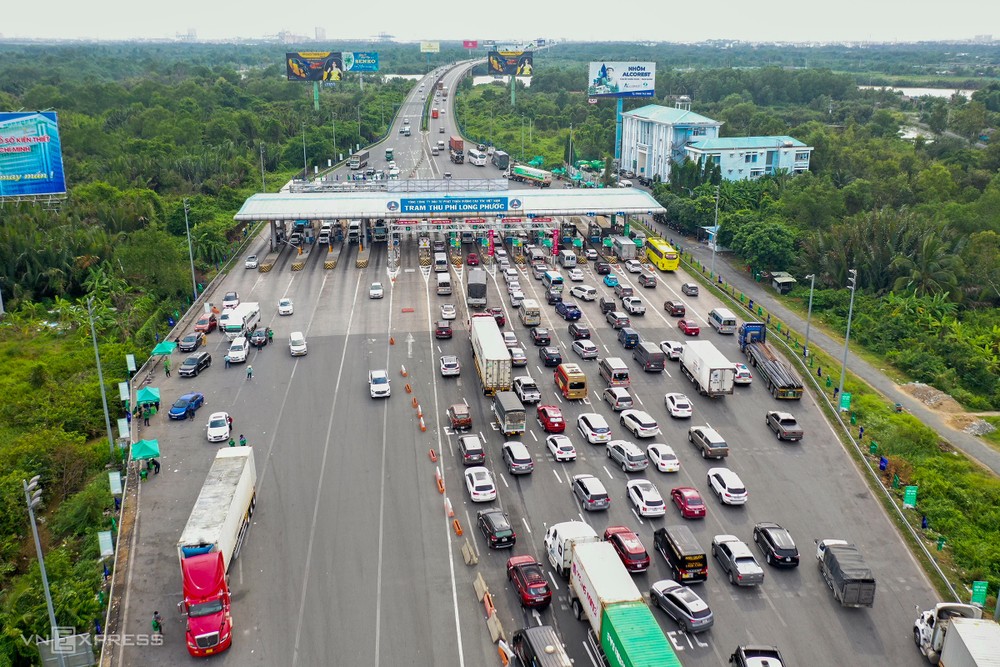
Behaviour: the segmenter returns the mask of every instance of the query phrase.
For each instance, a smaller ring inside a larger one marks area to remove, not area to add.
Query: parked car
[[[204,394],[197,392],[182,394],[173,404],[170,408],[168,414],[168,418],[176,420],[182,420],[189,417],[189,412],[195,412],[204,404],[205,400]]]
[[[215,314],[205,314],[197,320],[193,328],[194,332],[208,333],[216,329],[218,325],[218,321]]]
[[[212,359],[210,354],[206,351],[202,351],[191,355],[182,363],[178,370],[178,375],[186,377],[196,377],[201,371],[206,369],[211,366]]]
[[[230,418],[227,412],[215,412],[210,415],[209,420],[206,426],[206,434],[209,442],[221,442],[227,440],[231,436]]]
[[[205,334],[200,332],[195,331],[187,334],[179,341],[178,346],[179,351],[184,352],[192,352],[205,344],[206,340]]]
[[[267,345],[269,341],[266,329],[255,329],[251,334],[249,338],[249,344],[256,349],[261,349]]]

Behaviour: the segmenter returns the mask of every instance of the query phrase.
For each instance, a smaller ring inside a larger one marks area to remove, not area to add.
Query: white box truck
[[[684,344],[680,362],[682,372],[692,381],[702,395],[714,397],[730,394],[734,392],[735,366],[709,341],[689,341]]]
[[[569,576],[574,547],[579,544],[599,542],[600,538],[595,531],[589,524],[579,521],[569,521],[555,524],[549,527],[545,534],[543,541],[546,555],[552,567],[565,577]]]
[[[494,317],[488,313],[470,318],[470,336],[476,369],[481,381],[484,395],[494,395],[499,391],[511,390],[512,376],[512,364],[510,354]]]

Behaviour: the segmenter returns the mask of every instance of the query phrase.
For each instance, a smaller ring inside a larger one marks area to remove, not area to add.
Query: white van
[[[452,289],[450,273],[437,273],[437,295],[452,295]]]
[[[249,340],[244,336],[240,336],[233,340],[227,353],[229,358],[230,363],[241,363],[246,361],[249,348]]]
[[[444,252],[435,252],[433,257],[434,263],[434,271],[440,273],[449,271],[449,266],[447,254]]]
[[[601,376],[607,381],[609,386],[614,387],[626,387],[630,386],[630,380],[628,366],[621,358],[613,357],[605,357],[600,361],[599,368]]]
[[[567,268],[577,267],[577,256],[572,250],[561,250],[559,253],[558,258],[560,265]]]
[[[721,334],[735,334],[737,329],[737,318],[729,309],[719,307],[712,310],[709,314],[709,324]]]

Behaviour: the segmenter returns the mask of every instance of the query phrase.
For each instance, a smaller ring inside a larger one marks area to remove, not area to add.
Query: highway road
[[[582,517],[569,491],[569,476],[586,472],[602,477],[613,499],[609,512],[582,515],[600,533],[609,525],[628,525],[637,531],[654,558],[649,572],[635,577],[641,591],[669,572],[652,545],[652,532],[660,526],[683,521],[672,507],[664,519],[638,519],[624,497],[627,478],[648,477],[665,496],[674,486],[695,486],[707,498],[708,518],[686,522],[706,549],[716,533],[733,533],[749,542],[756,521],[775,521],[788,528],[803,554],[802,567],[787,572],[766,568],[765,584],[749,591],[731,587],[712,560],[708,582],[695,586],[716,612],[715,628],[697,638],[682,632],[659,611],[654,611],[686,667],[722,665],[738,643],[779,645],[790,665],[920,665],[910,634],[914,605],[935,601],[933,591],[810,397],[790,404],[772,399],[762,386],[737,387],[735,395],[714,400],[696,396],[674,361],[663,374],[642,374],[601,316],[596,302],[580,304],[603,356],[623,356],[633,369],[633,395],[659,422],[663,433],[654,440],[672,445],[683,463],[680,473],[647,472],[628,476],[606,464],[603,446],[587,445],[573,428],[567,430],[580,455],[574,463],[555,463],[546,451],[541,427],[531,420],[523,440],[537,460],[533,475],[511,478],[500,463],[501,436],[495,429],[472,364],[463,294],[464,268],[455,270],[457,289],[451,297],[436,296],[433,274],[418,266],[415,243],[403,241],[401,272],[389,282],[385,246],[375,245],[367,269],[354,268],[355,247],[346,246],[336,269],[326,270],[317,252],[302,271],[292,272],[287,250],[268,274],[235,268],[218,290],[237,290],[244,301],[260,301],[264,323],[275,330],[275,344],[250,355],[255,379],[246,381],[244,367],[223,368],[226,338],[212,333],[208,345],[216,364],[195,380],[175,377],[158,381],[166,405],[184,391],[204,391],[209,401],[193,422],[166,423],[159,415],[141,435],[160,439],[164,472],[142,485],[138,541],[126,596],[128,632],[146,632],[154,608],[165,615],[165,647],[124,647],[120,665],[190,663],[183,644],[183,619],[173,610],[181,595],[175,545],[216,450],[203,436],[209,410],[228,410],[255,450],[260,478],[252,532],[230,572],[236,633],[233,649],[215,659],[221,664],[498,665],[471,581],[480,573],[490,586],[507,634],[537,620],[521,609],[504,576],[507,551],[490,552],[472,520],[481,506],[499,505],[509,514],[518,536],[513,553],[542,556],[542,537],[548,525]],[[880,585],[874,609],[847,610],[838,607],[812,561],[813,539],[845,538],[861,546]],[[632,321],[645,340],[683,339],[661,302],[679,297],[703,326],[702,334],[734,361],[742,358],[734,339],[713,333],[704,318],[717,303],[707,294],[693,300],[678,293],[684,275],[659,274],[656,289],[639,288],[629,273],[618,273],[647,302],[648,314]],[[487,442],[487,465],[498,479],[499,499],[491,504],[469,503],[445,409],[463,400],[471,406],[475,428]],[[597,411],[610,420],[615,437],[625,436],[610,408],[596,398],[604,386],[594,361],[580,362],[588,375],[591,399],[564,403],[508,302],[502,278],[491,276],[488,305],[501,305],[530,358],[527,369],[543,390],[544,401],[562,408],[571,427],[581,412]],[[685,439],[688,425],[707,423],[723,433],[733,450],[723,464],[741,475],[751,498],[745,507],[724,507],[707,494],[706,463]],[[539,617],[558,629],[577,666],[595,664],[585,645],[585,626],[569,613],[566,582],[547,567],[555,592],[554,604]],[[790,409],[807,431],[801,444],[779,443],[762,423],[767,409]],[[403,172],[427,178],[428,160],[395,134],[396,160]],[[662,405],[664,392],[687,392],[696,408],[693,420],[671,421]],[[447,492],[466,535],[455,536],[436,485],[429,449],[436,449]],[[366,371],[386,367],[392,379],[391,399],[369,399]],[[454,339],[440,342],[432,337],[442,303],[458,306]],[[566,325],[545,305],[542,318],[567,359],[572,357]],[[464,368],[460,378],[442,378],[436,370],[440,354],[458,354]],[[293,359],[286,348],[289,332],[305,332],[309,355]],[[481,558],[474,568],[464,565],[460,547],[469,538]],[[543,301],[541,284],[525,274],[519,281],[530,297]],[[296,304],[293,316],[277,316],[277,299],[288,296]],[[369,300],[367,286],[378,279],[387,287],[384,300]],[[612,296],[589,267],[585,282]],[[427,430],[420,431],[412,398],[421,404]],[[409,139],[416,144],[436,138],[433,123],[430,135]],[[462,165],[463,173],[484,168]]]

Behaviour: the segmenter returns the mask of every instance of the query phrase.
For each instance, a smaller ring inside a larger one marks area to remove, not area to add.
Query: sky
[[[478,0],[442,0],[432,3],[416,3],[411,0],[381,0],[375,5],[344,3],[304,3],[289,15],[286,4],[256,0],[227,1],[175,0],[154,3],[131,0],[48,0],[43,12],[28,11],[28,6],[18,2],[2,14],[0,38],[124,40],[135,39],[172,39],[194,29],[199,40],[259,39],[285,31],[313,38],[317,27],[325,29],[328,40],[355,40],[363,44],[380,33],[392,34],[396,41],[479,39],[518,43],[541,37],[566,41],[667,41],[682,42],[722,39],[753,41],[913,41],[966,40],[995,30],[1000,40],[1000,3],[983,0],[952,0],[946,3],[928,0],[838,0],[823,2],[721,0],[708,4],[650,0],[622,5],[595,0],[489,3]]]

